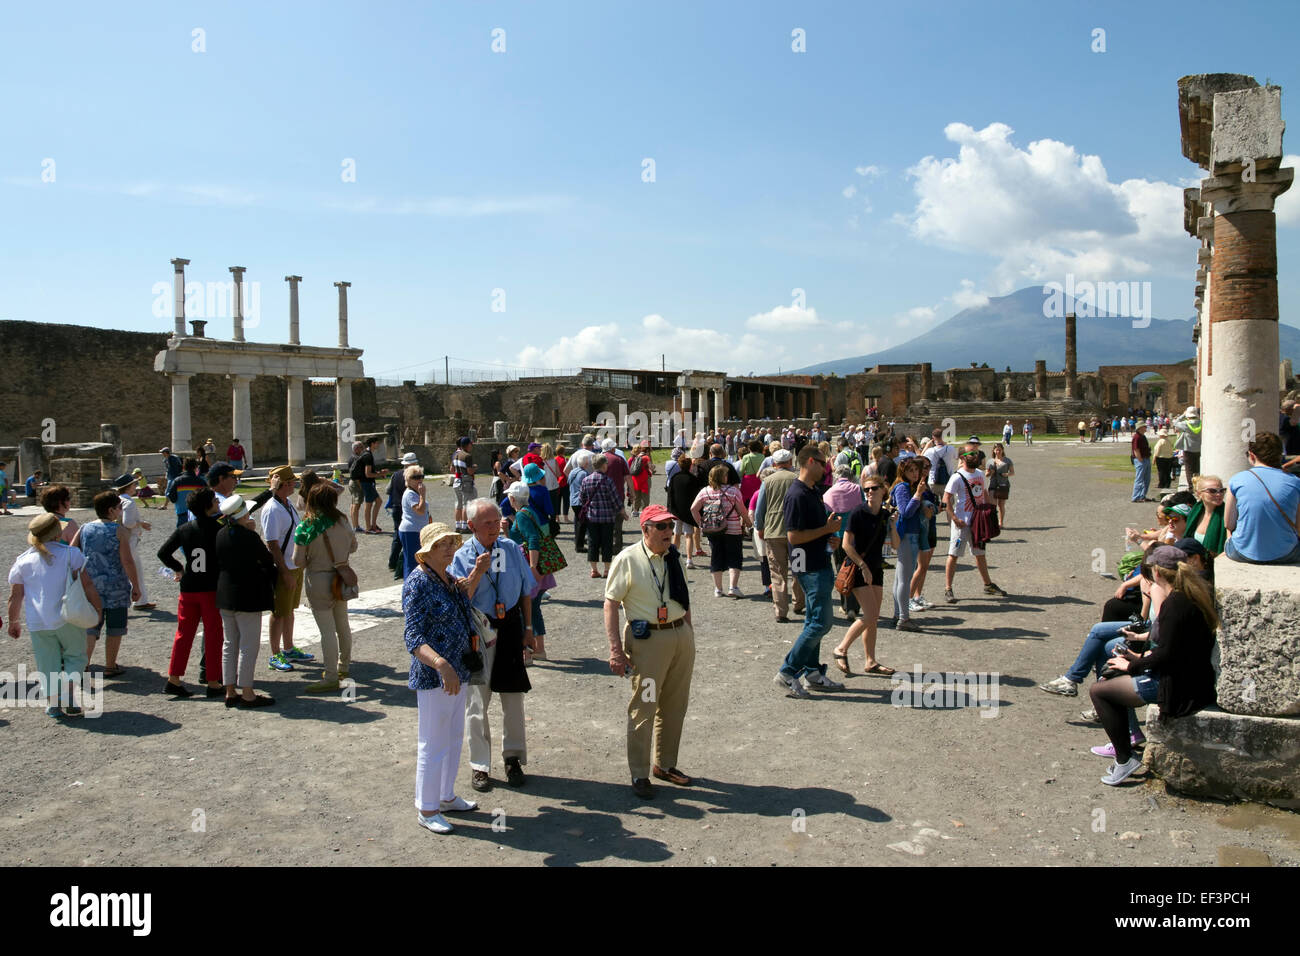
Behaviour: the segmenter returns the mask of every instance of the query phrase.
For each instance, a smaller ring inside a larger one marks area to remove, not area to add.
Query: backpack
[[[701,530],[706,534],[716,534],[725,531],[727,520],[733,508],[725,495],[721,493],[716,496],[711,496],[701,508]],[[724,512],[724,501],[728,507]]]
[[[998,519],[997,506],[986,502],[976,502],[973,495],[973,491],[965,476],[961,475],[962,480],[966,487],[972,504],[973,512],[970,524],[972,537],[971,543],[982,550],[989,541],[1001,534]]]
[[[946,461],[946,455],[940,455],[935,465],[931,482],[946,488],[948,482],[951,476]]]
[[[852,469],[855,479],[860,479],[862,468],[862,464],[861,460],[857,454],[853,449],[846,447],[845,452],[848,457],[848,462]]]
[[[635,475],[639,475],[642,471],[644,469],[645,459],[644,455],[636,455],[630,464],[629,469],[630,474]]]

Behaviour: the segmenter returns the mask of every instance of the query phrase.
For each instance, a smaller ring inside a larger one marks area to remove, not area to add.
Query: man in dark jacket
[[[262,707],[274,704],[274,698],[254,694],[253,683],[260,643],[262,613],[275,607],[274,587],[278,574],[277,566],[250,516],[251,507],[240,495],[232,495],[222,503],[221,510],[225,523],[216,536],[215,545],[218,574],[216,602],[221,613],[224,636],[222,666],[227,707]]]

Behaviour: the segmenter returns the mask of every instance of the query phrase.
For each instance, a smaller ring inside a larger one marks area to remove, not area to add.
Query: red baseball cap
[[[640,524],[643,528],[647,522],[654,522],[666,520],[675,520],[674,515],[666,508],[661,505],[656,504],[643,509],[640,516]]]

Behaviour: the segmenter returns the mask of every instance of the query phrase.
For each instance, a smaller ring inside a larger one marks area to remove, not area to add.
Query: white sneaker
[[[1077,696],[1077,691],[1078,685],[1067,677],[1063,675],[1051,681],[1039,686],[1041,690],[1053,694],[1063,696]]]
[[[417,810],[417,820],[422,827],[438,834],[448,834],[454,832],[454,827],[439,813],[427,817]]]
[[[908,604],[909,612],[919,612],[925,610],[925,606],[921,602],[916,599],[910,599]]]
[[[815,689],[825,691],[835,691],[844,689],[845,685],[834,680],[823,674],[818,673],[808,674],[807,679],[809,687]]]
[[[723,597],[723,591],[719,588],[715,587],[714,592],[714,597],[719,598]]]
[[[731,587],[728,592],[728,596],[734,598],[738,599],[743,597],[742,593],[738,587]]]
[[[478,802],[465,800],[463,797],[456,796],[452,801],[440,801],[440,813],[455,812],[470,812],[478,809]]]
[[[806,699],[811,696],[798,677],[792,678],[788,678],[779,672],[774,677],[773,683],[784,690],[786,697],[797,699]]]
[[[689,557],[686,564],[686,569],[693,570],[697,568]]]
[[[1142,766],[1142,761],[1136,756],[1131,756],[1130,760],[1123,764],[1112,763],[1106,775],[1101,778],[1101,782],[1111,786],[1115,786],[1121,783]]]
[[[1093,708],[1080,713],[1080,718],[1085,721],[1093,723],[1099,723],[1097,711]]]

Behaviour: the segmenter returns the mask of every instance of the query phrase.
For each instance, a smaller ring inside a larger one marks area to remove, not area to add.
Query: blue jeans
[[[909,621],[908,603],[910,595],[910,583],[917,566],[919,546],[919,533],[905,533],[899,535],[899,544],[896,556],[894,582],[893,586],[894,616],[897,622]]]
[[[832,623],[834,574],[829,566],[819,571],[809,572],[796,572],[795,576],[805,593],[805,625],[784,661],[779,673],[788,678],[800,677],[814,672],[825,673],[825,665],[820,663],[821,640],[831,629]]]
[[[1151,469],[1151,459],[1133,459],[1135,475],[1133,489],[1132,500],[1137,501],[1146,498],[1150,483]]]
[[[531,625],[533,629],[535,637],[540,636],[545,636],[546,632],[541,606],[542,599],[548,592],[542,591],[537,594],[531,601]]]
[[[402,544],[403,556],[403,580],[417,568],[417,562],[415,556],[420,547],[420,534],[417,530],[410,532],[399,532],[398,536]]]
[[[1233,545],[1232,539],[1230,538],[1226,541],[1224,553],[1231,559],[1240,562],[1256,564],[1288,564],[1300,561],[1300,540],[1288,554],[1267,562],[1256,561],[1241,555]]]
[[[1101,622],[1094,625],[1085,639],[1083,646],[1075,661],[1064,675],[1076,684],[1082,683],[1090,671],[1099,674],[1103,664],[1111,656],[1109,652],[1112,644],[1123,637],[1119,631],[1130,626],[1128,621]]]

